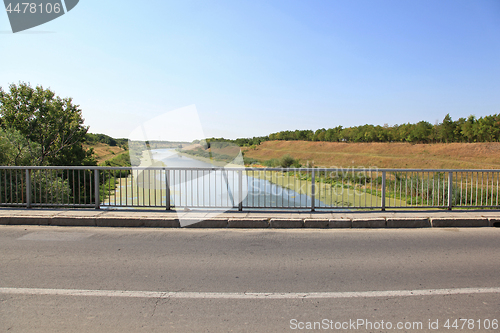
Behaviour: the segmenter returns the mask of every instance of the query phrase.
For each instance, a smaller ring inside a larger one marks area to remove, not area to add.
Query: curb
[[[17,216],[13,216],[11,217],[4,217],[0,219],[1,224],[14,225],[38,225],[47,226],[51,224],[52,217],[33,217]]]
[[[143,227],[144,223],[142,219],[132,218],[125,218],[105,217],[98,217],[94,220],[96,221],[96,226],[99,227]]]
[[[428,218],[422,217],[377,217],[351,218],[347,217],[330,219],[324,218],[267,218],[263,217],[247,218],[230,217],[212,218],[204,220],[200,218],[179,218],[167,216],[151,216],[143,215],[135,217],[128,216],[81,216],[51,215],[39,216],[19,215],[7,216],[0,216],[0,225],[29,225],[52,226],[101,227],[122,227],[171,228],[230,228],[263,229],[271,228],[278,229],[286,229],[305,228],[309,229],[344,228],[385,228],[389,229],[402,228],[447,228],[478,227],[495,227],[500,228],[500,217],[432,217]]]
[[[327,219],[304,219],[304,224],[303,224],[305,228],[328,228],[329,226],[329,220]]]
[[[205,220],[195,219],[182,219],[181,227],[183,224],[185,228],[227,228],[228,223],[228,219],[209,219]]]
[[[330,219],[329,222],[329,228],[352,228],[352,220],[350,219]]]
[[[451,218],[429,218],[433,228],[434,227],[488,227],[491,223],[485,218],[477,218],[473,219],[461,218],[455,218],[449,217]]]
[[[301,219],[287,219],[271,218],[270,221],[270,227],[273,228],[302,228],[305,222]]]
[[[255,218],[257,219],[243,218],[238,219],[236,218],[229,218],[227,227],[230,228],[268,228],[269,226],[269,219],[265,218]]]
[[[491,218],[487,219],[489,220],[489,226],[492,227],[500,227],[500,218]]]
[[[97,226],[96,219],[96,218],[73,217],[58,217],[56,216],[51,218],[49,224],[52,226],[72,226],[89,227],[93,227]]]
[[[386,219],[387,223],[387,228],[429,228],[431,227],[431,223],[428,218],[388,218]]]
[[[384,218],[373,218],[369,219],[353,219],[352,222],[352,228],[385,228],[386,226],[386,219]]]
[[[144,222],[144,227],[153,228],[178,228],[180,227],[180,223],[178,219],[169,218],[161,219],[150,218],[146,218],[142,221]]]

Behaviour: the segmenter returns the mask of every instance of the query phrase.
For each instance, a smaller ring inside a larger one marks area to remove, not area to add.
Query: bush
[[[288,168],[292,166],[294,164],[295,160],[295,159],[288,154],[287,154],[283,156],[280,161],[280,166],[283,168]]]
[[[258,164],[260,162],[256,159],[247,157],[244,156],[243,158],[245,166],[246,165]]]
[[[280,159],[271,159],[263,162],[263,164],[267,167],[275,167],[288,168],[292,167],[295,168],[299,168],[302,166],[298,159],[295,159],[288,154],[286,154]]]
[[[280,164],[278,159],[269,159],[271,160],[264,161],[263,164],[267,167],[276,167],[280,165],[278,164]]]

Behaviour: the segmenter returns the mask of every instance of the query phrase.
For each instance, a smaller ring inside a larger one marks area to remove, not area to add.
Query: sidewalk
[[[199,210],[187,211],[121,210],[111,210],[75,209],[71,210],[55,209],[22,209],[0,208],[0,225],[36,225],[69,226],[128,227],[150,227],[177,228],[183,226],[199,228],[411,228],[434,227],[500,227],[500,211],[387,211],[331,212],[263,211],[231,211],[216,215],[212,212]]]

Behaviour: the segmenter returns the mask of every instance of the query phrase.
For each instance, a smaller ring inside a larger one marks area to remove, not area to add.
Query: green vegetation
[[[179,152],[191,155],[198,158],[227,163],[231,163],[237,158],[241,151],[239,147],[234,144],[234,143],[226,141],[213,141],[215,142],[196,141],[194,148],[191,146],[189,146],[185,149],[177,149]],[[255,161],[253,160],[247,160],[250,161]]]
[[[131,166],[129,153],[127,150],[127,152],[120,154],[109,160],[107,160],[101,164],[102,166],[115,167],[129,167]],[[110,172],[110,176],[117,177],[126,177],[130,174],[130,170],[111,170]]]
[[[299,168],[302,166],[299,161],[298,159],[294,159],[293,157],[288,154],[287,154],[278,159],[271,159],[263,162],[264,165],[268,167],[295,168]]]
[[[114,146],[118,146],[126,150],[128,149],[128,139],[120,138],[121,139],[116,139],[104,134],[99,134],[87,133],[85,136],[85,143],[92,145],[98,143],[103,143],[113,147]]]
[[[316,199],[322,202],[321,206],[325,205],[333,207],[369,207],[380,206],[381,201],[380,194],[374,188],[373,191],[364,191],[359,183],[352,182],[345,178],[334,179],[331,177],[326,177],[318,171],[316,175],[315,189],[316,195]],[[280,172],[253,171],[247,175],[255,178],[264,179],[281,187],[289,189],[301,194],[310,196],[312,192],[312,179],[311,172],[300,169]]]
[[[33,203],[40,204],[62,204],[75,203],[92,204],[95,199],[91,189],[93,186],[93,172],[86,170],[75,171],[71,170],[31,170],[30,174],[31,184],[31,199]],[[5,203],[22,204],[26,203],[26,175],[25,170],[0,170],[0,188],[5,189],[0,192],[0,202]]]
[[[92,155],[92,150],[86,150],[83,146],[88,127],[84,126],[81,111],[78,105],[73,104],[72,99],[56,96],[54,92],[41,86],[34,88],[25,83],[10,84],[9,91],[4,91],[0,86],[0,163],[4,165],[19,166],[25,165],[42,166],[92,166],[97,164]],[[91,173],[86,171],[76,173],[58,170],[40,170],[31,172],[31,182],[32,196],[40,203],[50,203],[55,197],[60,204],[75,201],[75,195],[83,195],[78,200],[90,203]],[[13,196],[9,198],[1,197],[2,202],[24,202],[26,187],[24,170],[3,170],[0,176],[0,187],[6,189],[8,185],[12,191],[4,191],[3,196]]]
[[[17,130],[12,128],[8,128],[4,129],[0,127],[0,165],[12,165],[10,166],[18,165],[18,166],[31,164],[33,157],[32,153],[35,152],[35,155],[40,150],[40,146],[32,142],[30,147],[28,144],[28,139]]]
[[[340,170],[336,172],[316,170],[315,173],[316,197],[325,204],[340,207],[380,207],[382,194],[382,178],[381,173],[375,170],[356,171],[352,169]],[[413,173],[387,173],[386,184],[386,207],[448,207],[448,173],[438,172],[425,175]],[[496,179],[480,177],[476,174],[466,180],[462,178],[454,180],[452,184],[452,203],[453,207],[462,206],[498,206],[498,194],[494,189],[496,185]],[[255,171],[248,175],[252,177],[265,179],[279,186],[293,190],[300,194],[310,195],[312,191],[312,172],[298,169],[278,172]]]
[[[27,83],[11,84],[6,92],[0,86],[0,164],[18,166],[25,165],[46,166],[50,165],[85,166],[97,165],[92,146],[105,150],[106,158],[100,165],[112,167],[139,165],[144,151],[148,149],[175,148],[181,152],[196,157],[228,163],[233,161],[240,152],[239,146],[245,146],[249,156],[243,156],[245,165],[261,163],[268,167],[301,168],[301,161],[307,161],[306,166],[311,168],[314,160],[316,165],[354,165],[356,159],[357,165],[382,165],[389,162],[392,167],[417,167],[430,166],[443,160],[447,163],[484,163],[480,166],[494,167],[496,162],[494,148],[477,142],[500,142],[500,114],[478,118],[471,116],[453,121],[448,114],[442,122],[434,125],[424,121],[413,124],[376,126],[368,125],[344,128],[340,126],[331,129],[283,131],[266,136],[232,140],[215,138],[194,142],[194,148],[185,142],[140,141],[130,142],[126,139],[116,139],[104,134],[87,133],[89,128],[84,126],[81,111],[71,98],[61,98],[52,91],[41,86],[33,88]],[[448,193],[445,175],[438,173],[425,177],[396,173],[389,174],[386,181],[387,199],[398,205],[423,206],[432,205],[445,206]],[[380,203],[381,187],[380,175],[368,174],[363,175],[349,174],[335,175],[323,173],[318,169],[316,176],[316,187],[319,199],[325,202],[345,206],[357,205],[356,200],[362,201],[355,193],[361,193],[372,204]],[[31,176],[33,193],[48,193],[39,197],[39,202],[50,202],[53,195],[60,195],[63,204],[75,201],[91,204],[92,173],[87,171],[75,172],[53,170],[49,172],[33,171]],[[497,193],[472,178],[465,189],[456,182],[453,187],[452,205],[473,205],[498,204]],[[287,172],[273,174],[268,180],[282,186],[304,194],[311,191],[311,174],[305,171]],[[116,184],[129,183],[130,170],[108,170],[101,173],[101,201],[116,190]],[[0,187],[13,186],[12,195],[19,204],[23,202],[26,188],[24,176],[20,171],[4,172],[0,173]],[[464,151],[467,145],[475,142],[478,149]],[[0,201],[7,202],[15,199],[3,197],[6,193],[0,193]],[[268,174],[257,171],[255,177],[266,178]],[[442,143],[424,147],[417,143]],[[343,145],[344,141],[359,143],[359,145]],[[302,188],[307,183],[310,188]],[[386,147],[380,142],[387,142]],[[84,194],[81,198],[73,197]]]
[[[89,127],[83,126],[83,119],[78,105],[74,105],[71,98],[60,98],[52,91],[41,86],[34,88],[24,82],[17,85],[11,84],[7,93],[0,86],[0,127],[3,131],[1,140],[5,143],[10,143],[10,147],[3,154],[2,161],[16,165],[26,164],[31,165],[97,165],[92,156],[92,152],[83,148],[84,139]]]
[[[127,152],[120,154],[109,160],[107,160],[100,165],[104,166],[117,167],[122,167],[131,166],[130,159],[130,155],[128,151]]]
[[[110,194],[115,192],[117,186],[122,183],[121,178],[127,178],[131,173],[130,169],[125,170],[122,169],[118,170],[105,170],[100,172],[101,181],[100,190],[100,199],[103,203],[107,197],[108,198]],[[129,150],[128,152],[123,153],[103,162],[101,165],[109,167],[129,167],[131,166]]]
[[[200,157],[206,159],[219,161],[228,163],[234,160],[234,157],[226,154],[220,154],[206,150],[202,148],[196,148],[198,149],[190,150],[181,150],[180,152],[198,157]]]
[[[254,158],[248,157],[243,155],[245,154],[242,152],[243,156],[243,159],[244,165],[252,165],[259,164],[260,162],[260,161]]]
[[[71,98],[60,98],[52,91],[41,86],[34,88],[24,82],[18,85],[12,84],[7,92],[0,90],[0,165],[20,166],[24,165],[47,166],[65,165],[63,166],[97,165],[92,149],[86,150],[83,145],[101,143],[111,146],[119,146],[127,150],[128,139],[115,139],[103,134],[87,134],[88,127],[83,126],[83,119],[78,105],[74,105]],[[60,170],[38,170],[31,173],[32,196],[39,203],[50,203],[67,204],[75,201],[89,203],[94,199],[91,192],[93,177],[90,171],[73,172]],[[0,201],[24,203],[26,190],[25,173],[16,170],[12,172],[3,171],[0,178],[0,187],[5,189],[7,184],[12,190],[1,194]],[[101,200],[110,189],[114,190],[116,178],[126,177],[130,174],[130,170],[112,170],[101,173]],[[101,165],[107,166],[130,166],[129,152],[115,156]]]
[[[280,131],[266,136],[229,140],[221,138],[208,138],[206,142],[229,141],[240,146],[258,146],[263,142],[276,140],[295,141],[354,142],[398,142],[421,143],[484,142],[500,142],[500,114],[493,115],[477,118],[471,114],[468,118],[460,118],[454,122],[448,113],[441,123],[433,125],[425,121],[421,121],[415,124],[410,123],[391,126],[386,125],[382,126],[366,125],[344,128],[340,126],[327,129],[323,128],[315,131],[311,130]]]
[[[216,142],[226,142],[234,144],[240,147],[253,146],[257,146],[263,142],[268,141],[269,141],[269,137],[267,136],[262,136],[264,137],[243,138],[239,138],[234,140],[222,138],[209,138],[205,140],[199,141],[201,140],[196,140],[192,142],[194,143],[205,142],[208,144]]]
[[[422,144],[400,143],[351,143],[292,141],[267,141],[255,149],[242,148],[246,157],[264,161],[275,158],[280,159],[284,154],[289,154],[296,159],[300,160],[302,164],[333,168],[353,166],[361,167],[396,168],[441,169],[500,169],[500,143],[448,143]]]

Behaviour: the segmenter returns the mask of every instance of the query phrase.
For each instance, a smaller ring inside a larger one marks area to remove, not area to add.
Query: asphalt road
[[[495,331],[494,320],[500,321],[500,228],[380,230],[217,230],[34,227],[0,226],[0,332],[264,332],[301,331],[406,332]],[[449,318],[450,329],[443,327]],[[452,327],[456,318],[459,330]]]

